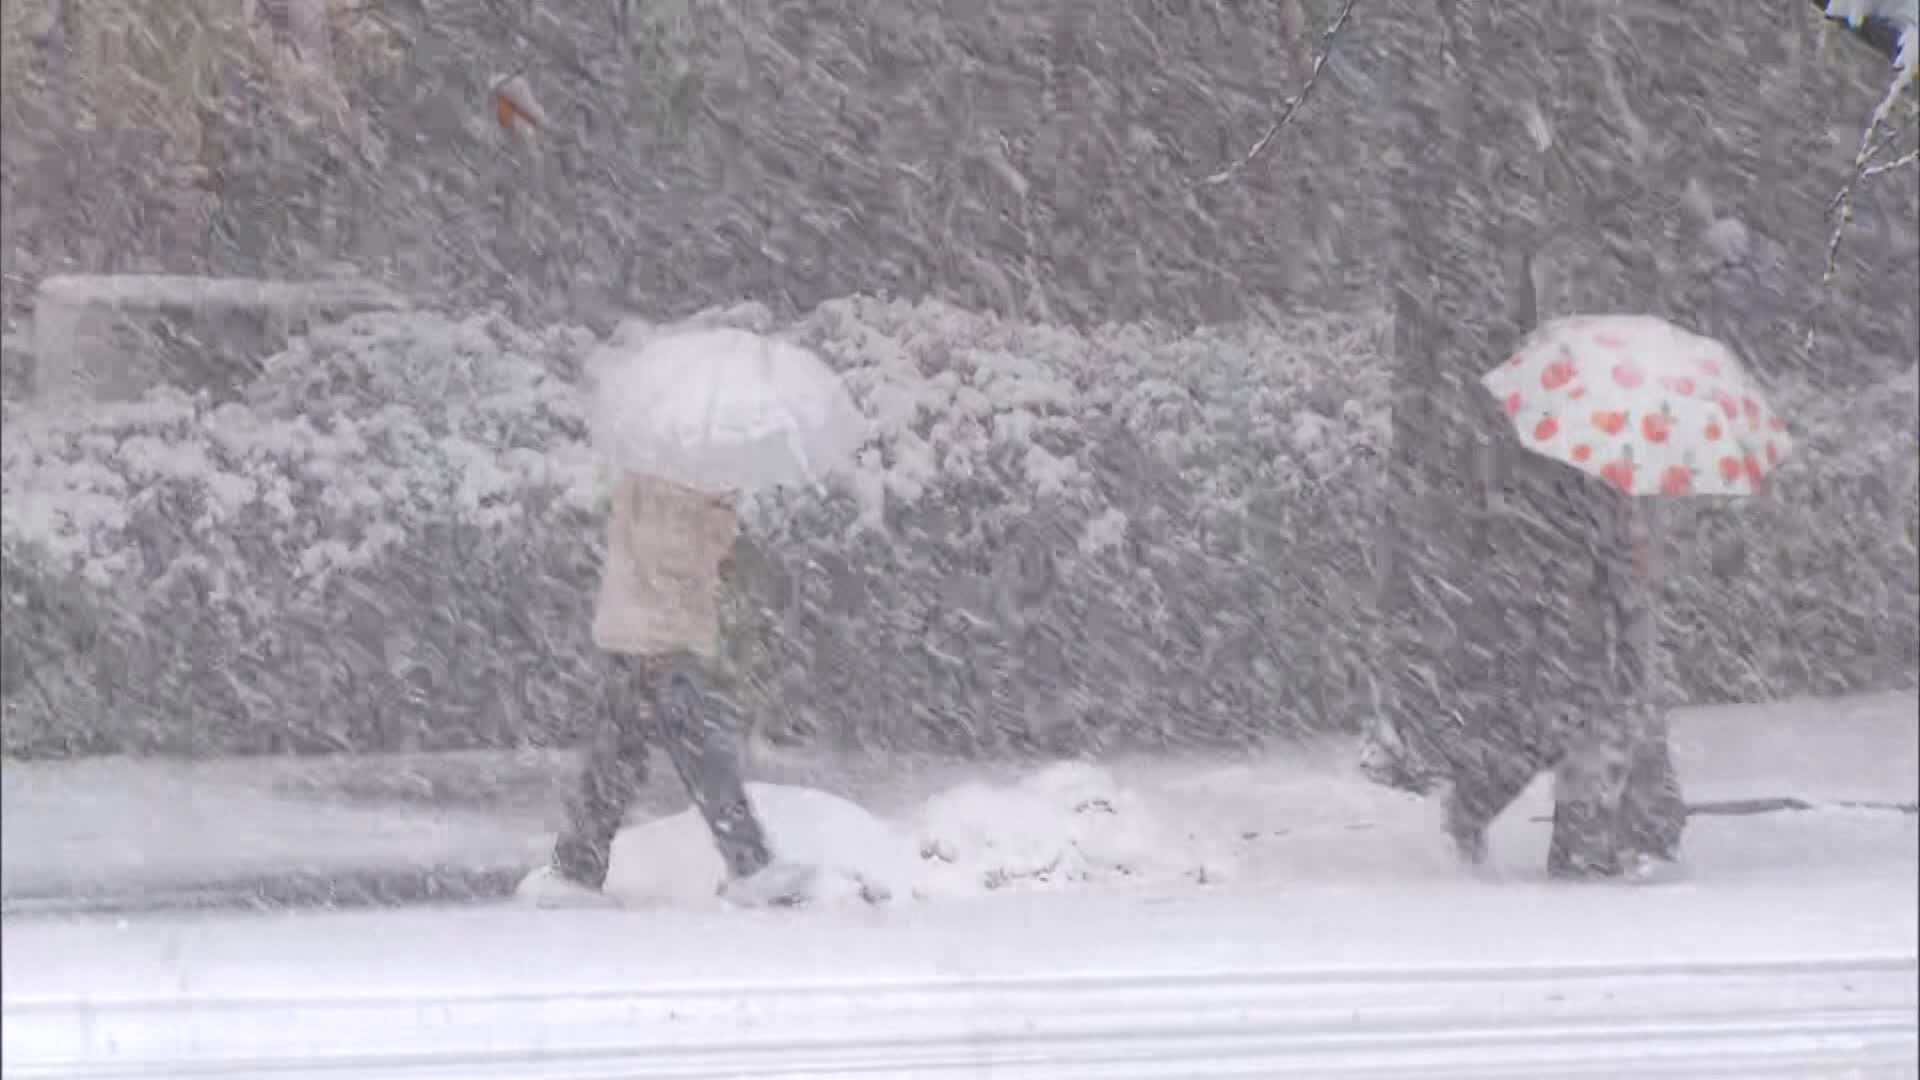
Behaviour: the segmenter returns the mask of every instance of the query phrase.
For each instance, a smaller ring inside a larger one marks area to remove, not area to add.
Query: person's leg
[[[1462,771],[1452,782],[1445,799],[1446,828],[1463,859],[1474,866],[1483,865],[1487,856],[1486,829],[1524,791],[1539,770],[1519,752],[1511,752],[1482,763],[1479,768]]]
[[[733,750],[719,726],[721,701],[704,692],[698,681],[705,668],[689,654],[679,654],[665,662],[656,679],[655,715],[661,739],[693,801],[707,823],[731,879],[744,879],[767,867],[772,860],[765,832],[749,801]]]
[[[1621,805],[1632,751],[1621,723],[1591,734],[1575,742],[1556,770],[1555,801],[1548,865],[1550,876],[1575,878],[1618,875],[1622,869],[1619,841]]]
[[[1624,855],[1644,855],[1667,861],[1675,860],[1686,821],[1686,809],[1671,757],[1668,723],[1665,658],[1658,633],[1660,594],[1657,585],[1660,548],[1659,506],[1650,500],[1635,509],[1633,537],[1637,558],[1632,582],[1620,608],[1623,625],[1622,681],[1617,688],[1622,700],[1629,761],[1621,814],[1621,844]]]
[[[654,708],[653,693],[656,681],[648,663],[638,658],[608,654],[603,692],[601,729],[588,746],[579,789],[569,808],[568,822],[556,841],[552,868],[566,880],[597,890],[603,888],[610,864],[612,842],[646,778],[649,750],[645,731]]]
[[[1626,851],[1668,861],[1676,860],[1686,821],[1686,807],[1672,760],[1666,712],[1652,706],[1637,706],[1629,767],[1622,804],[1620,842]]]

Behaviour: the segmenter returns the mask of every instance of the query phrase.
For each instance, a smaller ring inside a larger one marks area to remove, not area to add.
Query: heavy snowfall
[[[1147,3],[553,4],[20,0],[0,13],[0,751],[0,1076],[55,1077],[1920,1077],[1920,12],[1913,0]]]

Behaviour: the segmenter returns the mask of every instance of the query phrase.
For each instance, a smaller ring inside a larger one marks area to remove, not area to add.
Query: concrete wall
[[[247,381],[261,360],[284,347],[289,337],[317,320],[333,319],[364,311],[404,309],[406,300],[376,284],[352,280],[274,281],[149,274],[59,275],[43,281],[35,294],[31,341],[33,394],[44,400],[129,400],[159,385],[225,396]]]

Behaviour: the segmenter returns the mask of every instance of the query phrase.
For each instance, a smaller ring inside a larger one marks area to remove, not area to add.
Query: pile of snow
[[[747,792],[767,830],[770,845],[780,859],[817,868],[821,872],[816,899],[850,899],[864,886],[874,893],[898,897],[911,894],[919,859],[907,834],[846,799],[817,789],[749,782]],[[615,839],[606,892],[626,903],[687,905],[711,904],[727,876],[708,829],[696,809],[690,809],[625,829]]]
[[[1183,822],[1173,809],[1117,779],[1110,770],[1090,764],[1062,762],[1011,785],[976,782],[956,786],[930,799],[912,821],[924,866],[917,893],[924,896],[954,896],[1013,887],[1037,888],[1074,884],[1118,882],[1209,884],[1231,877],[1233,852],[1213,850],[1208,836]]]
[[[1226,759],[1143,755],[1091,763],[1068,761],[1004,778],[927,784],[895,778],[860,790],[871,804],[904,808],[887,815],[810,787],[748,784],[778,857],[820,868],[816,905],[858,904],[884,896],[897,904],[1013,893],[1147,889],[1159,896],[1205,887],[1336,885],[1374,896],[1397,889],[1457,883],[1470,876],[1443,833],[1438,804],[1362,780],[1351,740],[1329,739],[1292,744],[1284,754]],[[1910,874],[1920,820],[1894,808],[1912,802],[1919,788],[1911,692],[1820,702],[1685,710],[1674,717],[1674,753],[1689,800],[1703,805],[1792,796],[1816,808],[1810,812],[1698,814],[1682,842],[1685,874],[1739,888],[1756,880],[1867,874],[1892,881]],[[616,841],[607,892],[612,900],[637,906],[712,907],[724,873],[704,825],[691,810],[624,830]],[[1544,884],[1552,783],[1544,774],[1493,824],[1487,873],[1510,882]]]
[[[1045,768],[1012,784],[966,782],[935,795],[903,822],[889,822],[845,798],[811,788],[755,783],[747,786],[778,859],[818,868],[814,902],[945,899],[1000,891],[1108,884],[1165,885],[1218,883],[1231,878],[1236,855],[1218,836],[1182,822],[1174,809],[1122,783],[1109,769],[1071,761]],[[712,903],[726,875],[698,811],[689,810],[626,829],[616,838],[606,892],[624,903],[693,906]]]

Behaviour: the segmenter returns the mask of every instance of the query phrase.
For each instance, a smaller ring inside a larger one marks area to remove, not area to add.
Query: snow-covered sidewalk
[[[414,759],[252,759],[203,763],[112,759],[0,767],[0,899],[9,913],[231,903],[251,898],[292,903],[454,899],[502,895],[523,870],[543,860],[573,773],[570,754],[431,755]],[[1238,761],[1154,758],[1109,762],[1102,776],[1064,768],[1036,777],[1009,766],[860,758],[761,758],[751,771],[762,780],[835,792],[896,823],[940,865],[928,868],[953,893],[959,874],[1042,868],[1070,843],[1136,862],[1146,880],[1319,880],[1455,872],[1428,805],[1366,784],[1353,768],[1351,747],[1335,740]],[[1920,701],[1908,692],[1833,701],[1684,711],[1675,720],[1676,754],[1690,801],[1698,805],[1789,798],[1815,803],[1920,801]],[[621,847],[681,863],[706,856],[704,837],[689,814],[630,830]],[[685,798],[662,762],[639,820],[683,811]],[[671,865],[622,875],[641,893],[672,892]],[[1510,817],[1544,812],[1541,789]],[[1538,865],[1538,849],[1513,853],[1515,867]]]
[[[1919,1018],[1920,817],[1839,802],[1911,803],[1920,784],[1915,698],[1889,695],[1836,703],[1687,713],[1677,727],[1681,766],[1696,801],[1794,797],[1820,807],[1808,812],[1700,815],[1688,832],[1684,880],[1647,886],[1556,884],[1543,879],[1546,791],[1533,790],[1491,837],[1502,881],[1475,880],[1452,859],[1428,805],[1359,782],[1337,743],[1243,762],[1146,760],[1015,775],[960,768],[885,777],[849,767],[800,787],[761,788],[774,830],[870,873],[897,874],[894,904],[830,903],[799,911],[720,911],[711,897],[712,854],[691,815],[667,816],[622,833],[613,882],[631,903],[623,909],[541,911],[506,903],[384,910],[9,918],[1,923],[6,1077],[232,1076],[345,1078],[914,1076],[1091,1077],[1913,1076]],[[16,807],[38,807],[28,821],[70,839],[95,829],[129,855],[151,842],[154,862],[207,874],[238,853],[264,874],[315,857],[332,872],[352,869],[351,827],[394,866],[491,854],[507,865],[544,845],[536,780],[509,783],[491,806],[455,810],[375,795],[382,782],[360,775],[350,802],[324,784],[251,781],[257,803],[223,804],[213,783],[181,827],[206,827],[220,859],[167,834],[164,817],[135,834],[115,820],[157,791],[126,788],[89,822],[84,785],[59,800],[55,788],[8,789],[9,867],[28,868],[57,854],[15,852]],[[762,772],[789,783],[806,779],[790,761]],[[322,826],[297,821],[311,807],[341,815]]]

